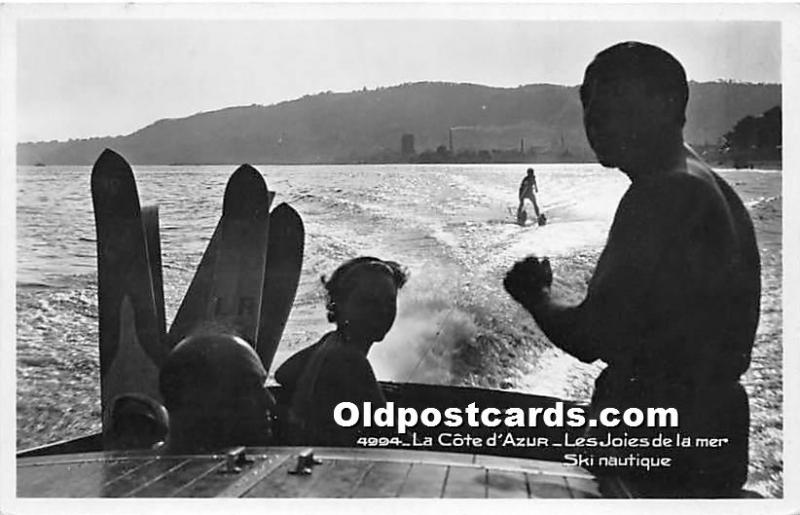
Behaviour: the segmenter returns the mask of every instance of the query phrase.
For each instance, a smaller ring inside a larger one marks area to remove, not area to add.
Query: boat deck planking
[[[226,454],[215,454],[184,456],[160,455],[153,451],[102,452],[17,458],[18,497],[256,497],[390,498],[397,497],[428,498],[568,498],[633,497],[620,481],[610,478],[598,479],[584,469],[541,460],[519,459],[474,454],[392,449],[314,448],[314,456],[321,461],[308,476],[291,474],[304,447],[276,447],[245,449],[246,462],[240,464],[239,471],[230,472]]]

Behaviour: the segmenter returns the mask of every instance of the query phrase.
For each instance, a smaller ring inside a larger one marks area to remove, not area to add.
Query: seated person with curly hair
[[[333,421],[333,408],[340,402],[384,404],[385,400],[367,357],[371,346],[385,337],[395,320],[397,309],[397,294],[407,280],[407,272],[397,263],[372,257],[359,257],[347,261],[337,268],[328,281],[323,275],[322,282],[327,292],[328,320],[336,324],[336,330],[326,334],[316,343],[291,356],[275,373],[275,379],[292,395],[288,416],[292,439],[298,444],[352,445],[358,435],[358,428],[342,428]]]

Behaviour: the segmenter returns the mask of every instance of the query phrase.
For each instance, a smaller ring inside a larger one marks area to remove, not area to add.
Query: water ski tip
[[[545,214],[543,213],[541,213],[537,219],[537,222],[539,226],[543,226],[546,225],[547,221],[547,218]]]
[[[287,219],[295,219],[299,221],[302,226],[302,220],[300,216],[295,209],[288,204],[282,201],[270,214],[271,217],[279,217]]]
[[[235,218],[256,218],[268,215],[269,205],[269,200],[267,186],[261,174],[250,165],[244,164],[233,173],[228,182],[225,190],[223,204],[223,216],[229,216]]]
[[[104,169],[130,169],[130,167],[126,160],[118,153],[110,149],[106,148],[101,154],[96,161],[93,169],[96,170],[99,168]]]
[[[132,169],[126,160],[119,154],[109,149],[105,149],[93,166],[91,177],[91,189],[96,213],[106,213],[111,216],[118,215],[124,216],[133,215],[138,216],[140,209],[138,194]]]

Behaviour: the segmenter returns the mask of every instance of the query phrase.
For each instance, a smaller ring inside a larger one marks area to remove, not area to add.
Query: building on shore
[[[401,157],[406,158],[416,155],[415,146],[414,135],[407,133],[402,135],[401,140]]]

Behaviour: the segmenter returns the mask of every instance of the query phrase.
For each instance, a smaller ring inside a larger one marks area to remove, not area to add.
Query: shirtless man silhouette
[[[503,282],[508,293],[529,312],[552,343],[586,363],[600,359],[608,365],[596,380],[592,403],[593,414],[606,407],[675,407],[679,414],[680,432],[683,436],[729,439],[721,448],[664,449],[654,455],[672,456],[671,466],[658,470],[626,472],[643,496],[737,497],[747,477],[749,420],[748,399],[738,379],[748,368],[759,316],[760,262],[752,221],[735,191],[682,142],[688,90],[684,69],[674,57],[658,47],[627,41],[600,52],[588,67],[580,91],[587,137],[601,165],[620,169],[632,181],[619,206],[584,300],[576,306],[559,302],[551,290],[552,272],[548,259],[531,256],[515,264]],[[590,435],[654,436],[665,430],[634,428],[621,425],[612,429],[588,428]],[[639,449],[620,449],[625,454]]]

